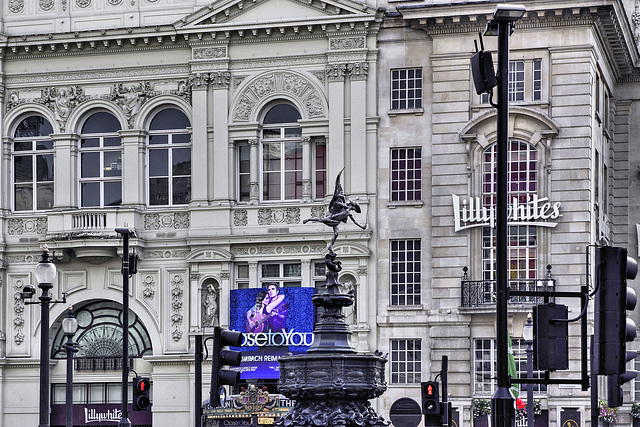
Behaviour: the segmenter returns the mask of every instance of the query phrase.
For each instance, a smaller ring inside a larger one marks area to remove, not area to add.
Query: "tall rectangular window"
[[[533,86],[532,90],[533,100],[542,100],[542,59],[535,59],[533,62]]]
[[[326,143],[323,141],[315,143],[315,167],[314,171],[315,175],[314,181],[315,187],[315,199],[322,199],[326,194],[327,188],[326,184],[327,172],[327,160]]]
[[[260,275],[261,286],[266,286],[266,283],[271,282],[277,282],[280,287],[302,287],[302,264],[298,262],[285,262],[283,263],[267,263],[261,264]]]
[[[523,101],[525,93],[525,61],[510,61],[509,64],[509,102],[519,101]]]
[[[495,388],[495,373],[497,368],[495,342],[493,339],[474,339],[473,361],[474,365],[473,371],[474,377],[474,395],[485,396],[492,395]]]
[[[523,339],[514,339],[512,341],[512,347],[517,371],[519,378],[523,378],[527,377],[527,352],[526,354],[527,344]],[[538,395],[547,393],[547,386],[544,384],[532,384],[534,394]],[[538,379],[543,378],[544,374],[543,372],[536,370],[532,370],[532,377]],[[527,385],[522,383],[520,386],[521,396],[526,395]]]
[[[421,339],[391,339],[390,344],[391,378],[391,384],[398,384],[421,383]]]
[[[47,136],[32,136],[27,132],[21,132],[23,125],[31,119],[45,121],[38,117],[30,117],[21,123],[21,128],[17,131],[13,146],[14,211],[28,211],[50,209],[53,205],[54,184],[53,141]]]
[[[391,150],[391,201],[414,201],[421,200],[421,148],[395,148]]]
[[[414,109],[422,108],[422,68],[408,68],[406,69],[397,69],[391,70],[391,110]]]
[[[417,305],[421,305],[421,241],[418,239],[410,240],[393,240],[390,242],[391,262],[391,306]]]
[[[245,202],[250,200],[250,148],[249,144],[239,144],[237,149],[238,151],[238,187],[239,201]]]

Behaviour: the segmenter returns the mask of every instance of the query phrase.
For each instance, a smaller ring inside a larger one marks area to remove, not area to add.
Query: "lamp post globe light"
[[[50,423],[50,392],[49,377],[50,373],[49,334],[49,305],[52,299],[50,293],[57,275],[57,270],[49,256],[48,247],[44,244],[41,260],[35,267],[35,278],[42,292],[39,297],[41,310],[41,334],[40,357],[40,390],[39,413],[39,427],[49,427]]]
[[[67,341],[63,346],[66,352],[66,378],[65,397],[66,419],[66,427],[73,427],[73,354],[78,351],[77,346],[72,340],[78,328],[78,324],[77,320],[74,316],[72,307],[69,305],[67,316],[62,321],[62,328]]]
[[[526,352],[527,358],[527,378],[530,379],[533,375],[533,364],[532,355],[533,351],[532,347],[533,341],[533,327],[531,314],[529,312],[526,324],[524,326],[522,332],[524,342],[527,344]],[[529,383],[527,385],[527,401],[526,405],[527,415],[527,427],[533,427],[534,423],[533,405],[533,384]]]

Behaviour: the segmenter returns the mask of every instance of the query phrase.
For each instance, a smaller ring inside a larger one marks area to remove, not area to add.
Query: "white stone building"
[[[380,285],[377,313],[379,347],[390,354],[389,390],[382,398],[385,409],[402,396],[420,401],[420,382],[435,379],[444,354],[449,358],[449,398],[457,412],[458,425],[473,425],[472,399],[490,399],[496,386],[495,367],[496,336],[494,275],[495,239],[481,208],[492,206],[495,189],[496,110],[474,88],[470,64],[476,41],[495,11],[495,1],[397,1],[382,2],[387,12],[379,37],[379,107],[378,253]],[[537,219],[521,218],[510,226],[509,261],[511,287],[534,289],[549,284],[562,291],[580,291],[580,285],[593,286],[593,279],[587,280],[585,264],[587,245],[628,246],[630,255],[638,259],[637,224],[640,220],[637,198],[639,181],[638,126],[638,1],[606,1],[548,2],[522,1],[527,10],[510,37],[510,176],[509,199],[538,211]],[[569,417],[580,418],[577,425],[591,425],[590,394],[573,385],[551,385],[535,391],[550,425],[562,425]],[[521,373],[526,372],[522,329],[533,303],[519,301],[509,305],[508,325]],[[580,377],[579,322],[570,326],[570,369],[554,376]],[[631,425],[630,404],[638,399],[627,383],[618,425]],[[486,35],[484,45],[497,61],[497,39]],[[578,300],[563,299],[573,318],[581,311]],[[589,312],[589,329],[592,334],[593,312]],[[601,381],[600,394],[605,397],[606,384]],[[542,203],[549,203],[546,214],[541,214]]]
[[[132,366],[138,374],[152,378],[153,402],[151,418],[133,425],[191,426],[195,409],[193,336],[209,325],[229,326],[229,291],[275,281],[284,286],[312,286],[322,278],[326,245],[334,233],[322,224],[301,224],[305,218],[323,216],[334,189],[334,179],[343,168],[342,184],[349,198],[359,203],[367,230],[345,223],[335,248],[343,264],[342,279],[356,291],[356,306],[350,316],[354,329],[354,345],[361,351],[374,351],[376,340],[377,264],[376,260],[377,34],[382,17],[373,3],[344,0],[259,0],[253,1],[95,0],[11,0],[0,3],[0,133],[2,138],[0,215],[2,274],[0,289],[0,426],[35,425],[38,415],[40,335],[43,327],[51,328],[52,425],[59,425],[60,404],[64,403],[65,362],[60,351],[60,322],[70,304],[81,323],[74,381],[77,405],[117,405],[120,401],[119,341],[122,297],[121,255],[123,242],[114,230],[125,225],[136,231],[130,243],[140,259],[130,287]],[[53,254],[59,274],[53,289],[55,299],[66,295],[67,303],[51,306],[51,325],[41,325],[39,305],[25,305],[18,295],[26,284],[36,285],[33,272],[45,243]],[[209,384],[205,368],[205,397]]]

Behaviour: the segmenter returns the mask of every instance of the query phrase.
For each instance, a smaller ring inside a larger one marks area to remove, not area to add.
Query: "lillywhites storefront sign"
[[[528,225],[553,228],[558,224],[553,221],[562,216],[560,213],[561,202],[550,202],[547,197],[540,198],[534,194],[527,203],[519,203],[517,198],[513,198],[508,207],[508,225]],[[459,196],[452,194],[452,198],[454,213],[455,232],[471,228],[487,226],[493,228],[495,225],[495,209],[482,206],[480,197],[470,198],[467,200],[461,200]]]
[[[109,410],[103,411],[96,410],[95,408],[88,408],[84,407],[84,414],[85,424],[93,423],[97,422],[98,423],[105,421],[115,421],[119,422],[122,417],[122,411],[118,409]]]

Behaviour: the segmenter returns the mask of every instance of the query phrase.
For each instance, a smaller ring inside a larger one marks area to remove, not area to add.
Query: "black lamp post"
[[[50,259],[47,245],[43,245],[42,251],[41,260],[36,266],[34,275],[42,292],[38,298],[41,302],[35,302],[25,301],[25,304],[40,304],[41,310],[41,333],[40,356],[40,384],[39,417],[39,427],[49,427],[50,423],[50,386],[49,379],[50,373],[49,334],[49,308],[52,298],[49,292],[52,288],[57,275],[57,269]],[[21,299],[27,299],[32,298],[35,293],[34,287],[30,285],[26,285],[21,293]],[[67,298],[63,298],[63,303]]]
[[[524,341],[527,345],[526,351],[527,359],[527,378],[530,379],[533,377],[533,362],[532,358],[533,352],[532,346],[533,342],[533,328],[531,314],[529,314],[527,321],[523,329],[522,333]],[[527,427],[533,427],[534,423],[533,405],[533,384],[529,383],[527,385],[527,402],[526,406],[527,414]]]
[[[135,236],[135,232],[127,227],[119,227],[114,230],[118,233],[122,235],[123,241],[122,271],[123,281],[123,299],[122,322],[123,331],[122,356],[122,392],[121,411],[122,415],[120,420],[118,426],[123,427],[131,427],[131,423],[128,417],[128,379],[129,369],[128,365],[129,337],[129,283],[130,267],[129,240],[130,236]]]
[[[508,298],[508,265],[507,261],[508,247],[508,144],[509,96],[508,88],[509,70],[509,37],[516,21],[523,17],[526,11],[525,6],[509,4],[499,4],[487,28],[486,35],[494,35],[497,26],[498,46],[498,70],[497,75],[498,89],[496,177],[497,181],[496,208],[496,269],[497,297],[496,311],[497,343],[497,387],[492,399],[492,426],[497,427],[503,427],[512,426],[515,418],[514,409],[514,398],[509,388],[510,382],[508,371],[508,336],[507,332]]]
[[[73,427],[73,354],[78,351],[77,346],[72,340],[78,328],[78,324],[77,320],[74,316],[72,307],[70,306],[66,317],[62,321],[62,328],[67,341],[62,347],[66,350],[66,384],[65,391],[66,395],[65,399],[66,415],[66,427]]]

